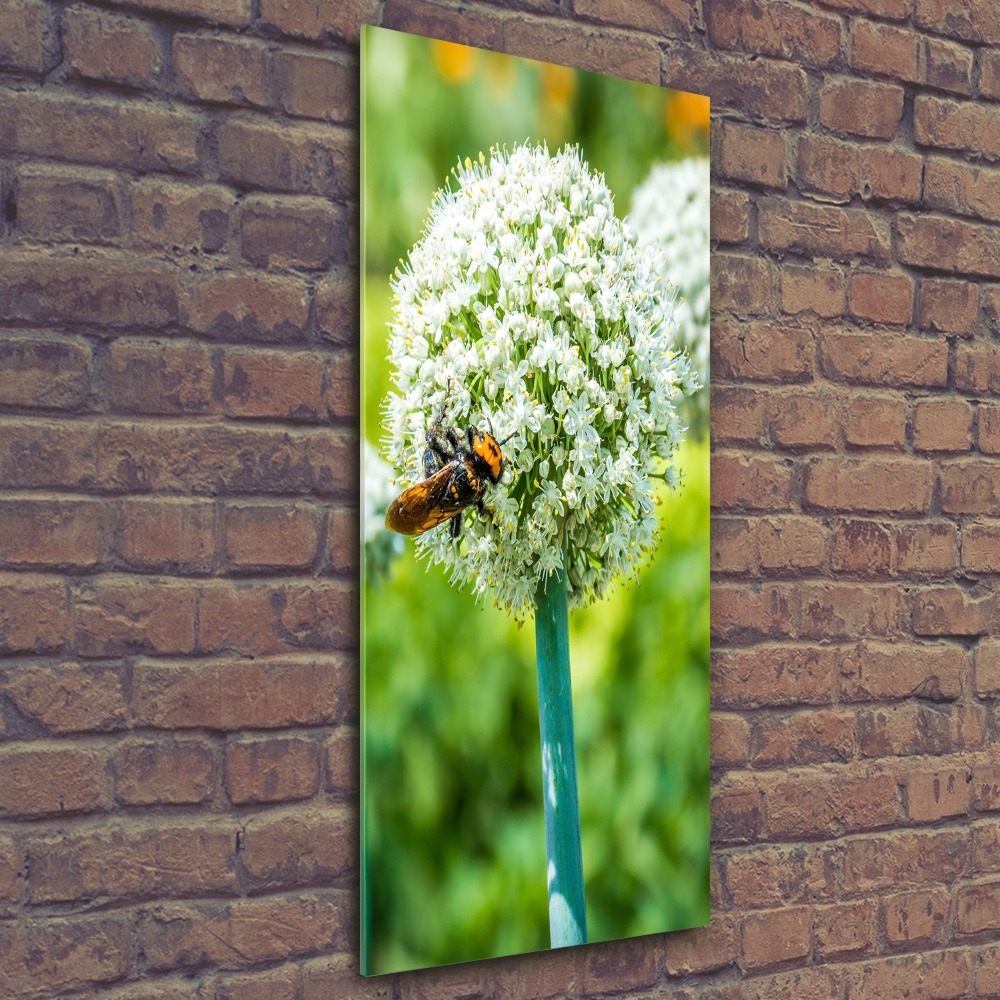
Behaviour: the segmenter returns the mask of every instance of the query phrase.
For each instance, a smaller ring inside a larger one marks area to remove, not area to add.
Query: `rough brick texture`
[[[995,0],[110,0],[7,0],[0,11],[0,930],[0,981],[13,996],[315,1000],[333,997],[815,998],[988,997],[1000,995],[1000,596],[1000,17]],[[357,363],[358,37],[367,22],[710,94],[713,101],[713,922],[705,929],[364,983],[357,974]]]

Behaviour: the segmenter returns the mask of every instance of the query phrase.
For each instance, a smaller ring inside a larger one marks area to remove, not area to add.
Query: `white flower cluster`
[[[663,252],[663,275],[678,286],[680,294],[676,311],[678,342],[686,347],[704,381],[709,369],[710,277],[710,166],[707,157],[689,159],[674,163],[656,165],[635,191],[627,221],[637,231],[639,247],[658,246]],[[692,402],[699,412],[697,422],[704,431],[708,425],[709,392],[705,389],[695,396]]]
[[[394,475],[392,467],[379,456],[377,449],[364,438],[362,459],[363,501],[362,514],[366,569],[370,582],[377,582],[387,573],[395,556],[403,552],[403,539],[385,529],[386,511],[396,492],[392,484]]]
[[[420,480],[426,431],[447,399],[447,424],[492,428],[498,440],[513,435],[504,448],[508,472],[485,499],[493,517],[487,522],[470,507],[461,541],[454,540],[445,526],[416,537],[421,553],[449,568],[453,582],[470,583],[478,600],[493,592],[497,602],[520,619],[534,611],[537,585],[565,561],[571,607],[597,599],[617,577],[635,573],[657,542],[654,477],[676,480],[671,458],[683,433],[676,406],[682,394],[695,391],[698,380],[685,355],[674,350],[673,290],[662,281],[658,251],[641,251],[630,228],[615,216],[613,198],[601,174],[592,172],[577,148],[567,147],[552,156],[544,145],[524,145],[466,162],[454,170],[456,185],[435,195],[423,236],[391,281],[394,295],[389,348],[394,387],[385,402],[385,450],[401,473],[399,489]]]

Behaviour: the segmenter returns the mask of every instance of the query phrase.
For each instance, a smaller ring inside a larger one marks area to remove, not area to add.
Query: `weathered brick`
[[[907,807],[910,818],[916,822],[931,822],[945,817],[964,816],[969,811],[971,774],[965,767],[928,770],[918,769],[906,775],[904,781],[907,792]]]
[[[929,207],[952,213],[977,217],[992,222],[1000,221],[1000,208],[997,203],[1000,198],[1000,170],[962,163],[937,157],[930,157],[926,163],[924,201]]]
[[[354,43],[359,41],[359,26],[367,24],[376,24],[382,12],[382,0],[260,0],[260,20],[288,35],[318,39],[330,36]],[[462,30],[466,21],[477,19],[477,13],[469,11],[461,18]],[[484,38],[477,41],[468,40],[470,44],[487,44],[491,39]]]
[[[896,532],[896,568],[902,572],[942,573],[954,568],[957,560],[957,532],[954,524],[948,521],[909,524],[899,527]]]
[[[92,749],[75,746],[63,746],[50,743],[10,745],[0,753],[0,810],[5,816],[26,818],[95,811],[109,808],[111,803],[110,784],[108,772],[109,754],[106,749]]]
[[[801,609],[798,631],[801,636],[845,641],[865,636],[894,636],[900,629],[903,613],[903,602],[897,588],[871,585],[862,586],[852,583],[837,584],[833,583],[807,582],[801,585],[798,595]]]
[[[793,763],[797,765],[848,760],[853,751],[854,715],[848,711],[823,709],[800,711],[789,714],[769,715],[758,720],[754,727],[751,752],[751,759],[755,767],[779,766]]]
[[[336,122],[357,122],[359,115],[359,97],[357,79],[358,67],[342,59],[294,51],[278,51],[272,61],[277,105],[290,115]]]
[[[280,810],[273,809],[248,821],[245,827],[241,853],[247,872],[255,887],[279,888],[308,885],[342,875],[357,863],[356,813],[344,805],[321,805]]]
[[[1000,572],[1000,522],[974,522],[964,527],[962,539],[962,565],[971,572],[986,573]]]
[[[849,307],[856,318],[893,325],[907,325],[912,318],[914,282],[908,275],[856,271],[851,275],[849,287]]]
[[[827,198],[846,203],[861,187],[861,161],[863,150],[851,144],[812,135],[802,135],[797,143],[797,178],[803,189],[821,192]]]
[[[820,120],[825,127],[835,132],[874,138],[888,139],[893,137],[902,116],[904,95],[902,87],[854,79],[830,79],[822,85],[819,96]]]
[[[574,13],[586,18],[625,26],[632,29],[646,30],[674,37],[690,35],[692,31],[693,9],[683,0],[635,0],[625,5],[609,0],[578,0]],[[529,5],[542,10],[550,9],[547,0],[528,0]]]
[[[990,0],[961,0],[957,3],[946,0],[916,0],[914,13],[915,21],[920,26],[947,35],[978,43],[1000,43],[1000,14]]]
[[[949,950],[891,959],[879,958],[856,964],[848,976],[848,990],[851,995],[871,997],[900,997],[921,995],[951,1000],[965,996],[970,975],[969,954],[955,950]]]
[[[774,325],[767,321],[738,323],[722,316],[713,328],[711,342],[711,365],[713,378],[731,379],[738,382],[775,381],[783,383],[809,381],[815,366],[813,338],[809,331],[800,327],[782,326],[782,337],[774,337]]]
[[[977,694],[981,696],[994,696],[1000,693],[1000,640],[991,638],[984,638],[977,644],[975,652],[975,686]]]
[[[258,273],[219,272],[198,279],[186,292],[181,315],[192,330],[221,340],[248,341],[291,341],[304,339],[308,323],[309,307],[308,289],[304,281],[296,277]]]
[[[808,255],[822,256],[845,262],[859,255],[880,263],[888,261],[890,254],[890,237],[887,221],[864,211],[776,198],[763,198],[758,203],[759,240],[764,247],[777,251],[791,251]]]
[[[456,22],[452,12],[438,3],[424,0],[389,0],[382,13],[382,25],[387,28],[405,31],[427,37],[452,40],[457,43],[477,46],[481,48],[497,49],[503,36],[503,22],[493,13],[479,10],[469,11]]]
[[[780,271],[781,291],[781,307],[783,311],[794,314],[810,311],[827,318],[841,315],[845,305],[845,285],[843,273],[835,267],[804,267],[787,264]]]
[[[899,642],[883,642],[869,639],[846,651],[839,659],[839,689],[842,698],[849,701],[863,701],[902,698],[917,694],[936,701],[955,700],[960,692],[961,680],[966,668],[966,654],[961,648],[948,644]]]
[[[749,196],[746,192],[713,188],[711,194],[711,238],[720,242],[739,243],[747,238],[749,231]]]
[[[970,789],[972,797],[972,804],[979,813],[1000,810],[1000,765],[989,755],[984,759],[976,761],[970,779]]]
[[[289,420],[319,421],[326,411],[323,399],[324,362],[320,357],[310,354],[279,351],[233,349],[223,354],[223,376],[226,412],[231,416],[277,418]]]
[[[875,945],[877,930],[876,926],[877,906],[874,901],[854,901],[816,907],[814,912],[813,931],[818,952],[825,958],[869,951]]]
[[[87,341],[81,338],[55,335],[19,334],[11,331],[6,333],[0,343],[0,367],[5,375],[0,380],[0,404],[45,409],[76,409],[86,400],[90,390],[92,351]]]
[[[58,30],[55,21],[55,13],[49,5],[37,0],[12,0],[0,10],[0,68],[34,74],[44,74],[58,64],[60,58]]]
[[[989,634],[999,611],[997,597],[992,594],[983,595],[976,593],[968,595],[956,586],[923,589],[915,593],[913,599],[913,629],[915,634],[931,636],[972,636]]]
[[[823,704],[830,702],[840,654],[831,648],[816,648],[782,644],[759,644],[753,648],[738,650],[718,650],[712,654],[712,681],[713,703],[727,707],[756,707],[767,705]]]
[[[921,327],[947,333],[971,334],[975,327],[978,311],[978,287],[971,282],[947,279],[925,278],[920,281],[919,302],[919,322]]]
[[[980,49],[978,53],[980,74],[979,83],[979,91],[981,95],[995,100],[1000,98],[1000,51],[993,49]]]
[[[213,253],[224,248],[231,232],[234,200],[232,193],[218,185],[189,185],[161,180],[144,179],[136,182],[129,189],[132,240],[137,247],[148,250],[182,254]]]
[[[713,308],[732,312],[741,317],[757,314],[767,314],[773,310],[774,300],[773,284],[774,278],[773,268],[768,261],[759,258],[717,253],[714,258],[711,276],[711,294]]]
[[[957,899],[957,929],[960,934],[972,934],[986,930],[995,931],[1000,929],[1000,881],[977,885],[967,886],[958,890]]]
[[[225,754],[225,786],[231,802],[238,804],[258,802],[277,802],[308,798],[315,794],[319,786],[320,748],[314,740],[292,737],[282,738],[242,740],[228,744]]]
[[[785,187],[785,141],[782,132],[733,122],[723,122],[714,137],[717,143],[716,154],[717,169],[722,176],[765,186],[781,188]]]
[[[866,757],[933,755],[943,754],[967,744],[962,732],[965,721],[961,710],[952,705],[922,704],[910,701],[897,705],[876,707],[860,713],[858,735],[861,754]]]
[[[853,68],[872,72],[911,82],[919,81],[922,77],[920,61],[920,37],[910,29],[859,19],[853,26],[851,37],[850,61]]]
[[[804,503],[825,510],[862,511],[866,510],[914,514],[927,513],[936,471],[930,463],[900,458],[874,459],[849,459],[831,457],[814,459],[805,469]]]
[[[917,143],[938,148],[970,153],[994,161],[1000,159],[1000,109],[967,101],[960,101],[928,95],[918,95],[914,103],[914,136]]]
[[[284,197],[248,198],[243,204],[241,216],[241,244],[244,259],[260,267],[320,269],[331,263],[344,245],[343,225],[335,210],[325,199]]]
[[[343,268],[331,268],[330,272],[317,281],[315,295],[316,320],[321,334],[333,343],[341,345],[356,345],[360,326],[360,317],[357,274]]]
[[[887,890],[895,893],[902,886],[949,883],[964,871],[969,838],[952,830],[905,831],[850,839],[844,843],[844,892],[869,895]]]
[[[225,513],[226,556],[234,567],[242,569],[253,567],[261,569],[288,568],[303,568],[309,566],[315,558],[319,537],[320,511],[311,505],[299,504],[240,504],[227,506]]]
[[[710,564],[712,573],[744,573],[750,570],[755,570],[759,564],[759,554],[755,538],[751,538],[748,519],[742,518],[717,518],[713,521],[710,556]]]
[[[851,396],[847,402],[844,421],[845,438],[848,444],[861,447],[881,447],[899,449],[905,445],[907,416],[905,400],[899,397],[866,395]]]
[[[971,448],[972,410],[969,404],[963,400],[921,400],[915,404],[913,412],[913,443],[915,451],[967,451]]]
[[[255,40],[180,33],[173,37],[172,60],[175,81],[180,93],[184,96],[204,102],[267,107],[273,103],[271,76],[269,70],[268,45]]]
[[[726,883],[735,905],[741,908],[773,907],[790,904],[831,901],[837,894],[837,883],[842,866],[840,853],[829,845],[808,843],[791,846],[759,844],[731,851],[726,858]]]
[[[714,843],[753,841],[759,834],[762,818],[762,800],[759,791],[752,787],[748,788],[733,786],[713,789],[711,798],[712,838]]]
[[[799,63],[826,65],[835,60],[839,54],[841,31],[840,21],[836,17],[782,3],[767,3],[753,0],[748,4],[735,0],[717,0],[707,8],[705,14],[710,40],[716,46],[727,49],[740,49],[749,53],[773,56]]]
[[[211,797],[215,786],[217,767],[214,748],[207,740],[180,737],[157,740],[142,739],[120,743],[116,748],[113,761],[115,800],[125,806],[195,804],[204,802]]]
[[[883,902],[887,940],[892,944],[921,944],[927,946],[944,944],[949,907],[950,895],[946,890],[921,890],[895,894],[887,897]]]
[[[333,508],[329,514],[327,541],[327,559],[329,567],[334,573],[348,572],[357,569],[359,564],[359,540],[360,536],[359,513],[357,509]]]
[[[748,757],[748,747],[750,735],[750,726],[746,719],[736,714],[722,713],[717,712],[712,715],[710,726],[711,763],[713,767],[729,767],[745,765]]]
[[[58,650],[66,645],[70,630],[70,617],[67,585],[64,580],[53,576],[21,573],[0,573],[0,652],[46,652]]]
[[[889,333],[843,333],[832,331],[823,333],[819,340],[821,364],[824,371],[830,378],[859,384],[879,386],[943,386],[947,384],[948,345],[946,340],[921,337],[911,337]]]
[[[713,506],[724,508],[746,507],[772,511],[788,507],[791,499],[792,471],[790,464],[762,458],[749,458],[739,455],[715,454],[712,462],[711,493]]]
[[[1000,470],[992,463],[984,461],[978,462],[970,460],[944,464],[941,469],[940,478],[942,497],[942,510],[946,513],[995,515],[1000,501]]]
[[[889,146],[866,146],[860,150],[860,195],[865,200],[874,199],[919,203],[922,194],[923,174],[923,159],[919,154]]]
[[[772,405],[771,430],[775,443],[784,448],[815,447],[833,447],[839,442],[841,421],[836,398],[825,392],[806,392],[792,391],[775,398]]]
[[[70,660],[53,665],[23,664],[8,670],[2,675],[5,693],[21,714],[53,733],[66,733],[123,729],[128,715],[122,670],[116,666],[80,664]]]
[[[325,743],[325,768],[326,780],[325,787],[328,792],[342,794],[356,794],[360,774],[359,761],[360,744],[358,731],[353,727],[339,725]]]
[[[190,501],[182,499],[130,498],[122,502],[119,514],[117,548],[119,556],[130,565],[140,568],[165,570],[175,568],[188,572],[206,572],[211,566],[215,551],[214,532],[214,505],[209,501]]]
[[[780,516],[760,518],[751,529],[751,537],[756,536],[756,545],[760,553],[760,563],[764,570],[818,570],[825,560],[828,534],[825,526],[811,518]]]
[[[795,625],[799,616],[799,594],[797,589],[789,585],[775,584],[754,585],[748,588],[741,584],[720,583],[714,588],[711,612],[711,634],[720,641],[745,641],[753,639],[787,637],[795,634]]]
[[[61,168],[31,166],[23,169],[18,173],[17,196],[17,232],[38,239],[106,243],[116,242],[122,231],[115,175],[103,171],[65,170]]]
[[[133,17],[125,17],[76,4],[64,10],[62,24],[62,38],[66,57],[72,69],[83,78],[111,82],[132,87],[144,87],[157,84],[161,79],[166,63],[158,35],[151,25]]]
[[[876,577],[888,573],[891,563],[892,537],[887,527],[874,521],[849,519],[839,521],[834,530],[831,541],[831,568],[835,571]]]
[[[217,408],[213,398],[213,370],[208,349],[199,343],[154,342],[120,338],[111,344],[106,373],[105,395],[113,410],[119,411],[171,415],[208,413]]]
[[[0,536],[0,564],[15,567],[93,567],[102,561],[106,545],[109,509],[100,501],[83,499],[77,500],[10,499],[0,501],[0,522],[5,527]]]

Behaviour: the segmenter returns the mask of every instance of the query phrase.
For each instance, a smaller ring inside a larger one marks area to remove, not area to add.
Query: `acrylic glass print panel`
[[[362,33],[363,442],[361,963],[364,974],[378,974],[705,925],[709,920],[709,221],[708,98],[368,26]],[[568,625],[568,644],[536,642],[550,620]],[[559,702],[552,676],[572,676]]]

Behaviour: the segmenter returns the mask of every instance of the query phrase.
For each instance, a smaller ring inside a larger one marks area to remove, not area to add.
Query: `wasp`
[[[427,432],[423,463],[424,479],[408,488],[393,501],[387,510],[385,522],[387,528],[395,532],[408,535],[420,534],[450,520],[450,533],[453,538],[460,537],[464,510],[475,503],[481,515],[488,514],[483,499],[488,484],[496,485],[502,476],[505,464],[501,448],[513,435],[498,442],[491,432],[483,431],[470,424],[462,435],[457,428],[443,424],[448,402],[447,393],[440,415]]]

